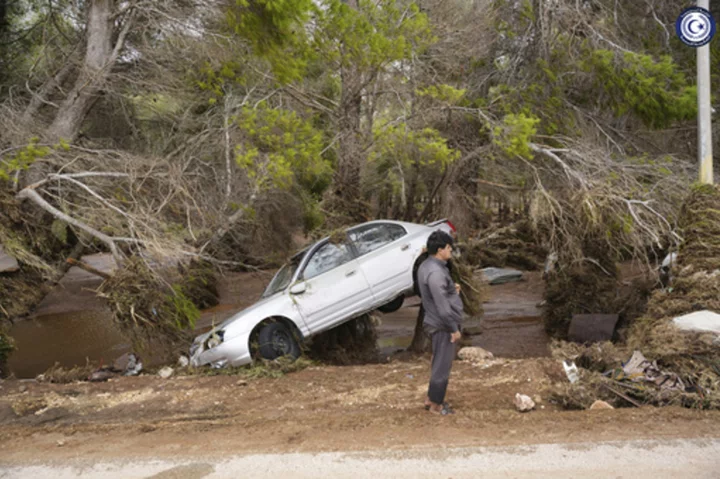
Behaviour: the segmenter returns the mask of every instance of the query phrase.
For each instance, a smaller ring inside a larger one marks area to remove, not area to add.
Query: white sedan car
[[[303,339],[332,328],[351,319],[376,309],[387,312],[399,309],[405,296],[414,294],[412,270],[430,234],[438,229],[454,234],[455,228],[448,220],[442,220],[425,225],[387,220],[379,220],[358,225],[349,229],[341,240],[326,238],[297,254],[276,273],[258,302],[233,316],[209,332],[195,338],[190,350],[191,364],[195,366],[208,365],[215,367],[238,366],[250,363],[257,355],[268,360],[287,355],[297,358],[300,354],[300,343]]]

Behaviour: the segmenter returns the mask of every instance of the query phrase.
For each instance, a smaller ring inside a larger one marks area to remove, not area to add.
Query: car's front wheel
[[[270,322],[263,325],[259,331],[258,336],[258,352],[261,357],[268,360],[273,360],[279,357],[288,356],[295,360],[301,355],[301,349],[291,329],[281,322]]]
[[[394,300],[379,307],[378,310],[384,313],[391,313],[397,311],[402,305],[404,301],[404,296],[402,295],[394,299]]]

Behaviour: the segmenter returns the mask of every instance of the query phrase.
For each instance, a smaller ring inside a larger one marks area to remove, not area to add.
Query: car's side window
[[[402,226],[388,223],[380,223],[366,226],[362,228],[349,231],[349,236],[355,245],[359,255],[363,255],[380,248],[406,235],[406,231]]]
[[[324,273],[344,264],[353,259],[353,257],[348,245],[344,243],[338,244],[326,243],[315,252],[309,260],[303,272],[303,279],[307,280]]]

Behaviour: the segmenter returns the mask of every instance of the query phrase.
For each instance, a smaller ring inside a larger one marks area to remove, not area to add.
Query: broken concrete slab
[[[7,254],[4,249],[2,245],[0,245],[0,273],[8,273],[15,272],[19,270],[19,264],[15,258]]]
[[[702,310],[681,316],[673,319],[673,324],[679,329],[686,331],[701,332],[701,333],[708,332],[720,334],[720,314],[706,310]]]
[[[489,267],[481,269],[481,272],[486,282],[492,285],[496,285],[508,283],[510,282],[521,281],[523,277],[523,273],[518,270],[506,268],[501,268]]]
[[[590,343],[607,341],[611,340],[617,323],[619,318],[619,314],[577,314],[572,316],[568,334],[568,340],[579,343]]]

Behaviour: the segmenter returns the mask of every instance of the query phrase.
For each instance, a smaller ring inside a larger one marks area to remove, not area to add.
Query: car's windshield
[[[262,296],[264,298],[272,295],[283,290],[288,287],[299,266],[301,261],[305,254],[305,252],[301,252],[293,257],[290,262],[286,264],[278,271],[269,284]]]

